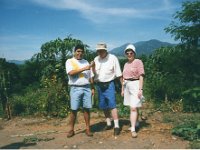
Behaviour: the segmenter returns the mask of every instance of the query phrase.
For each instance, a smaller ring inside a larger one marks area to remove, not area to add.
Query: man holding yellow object
[[[93,78],[92,80],[93,75],[91,69],[90,69],[93,65],[93,63],[89,64],[87,60],[83,59],[84,51],[84,46],[82,45],[77,45],[74,49],[74,57],[67,60],[66,63],[66,71],[68,75],[69,80],[68,84],[70,85],[70,105],[72,112],[71,110],[70,119],[70,131],[69,131],[67,136],[68,138],[74,136],[75,132],[74,131],[74,127],[77,115],[78,110],[81,106],[83,109],[85,122],[86,124],[86,130],[85,132],[87,136],[93,136],[92,132],[90,130],[90,108],[92,108],[92,95],[94,95],[94,93]]]

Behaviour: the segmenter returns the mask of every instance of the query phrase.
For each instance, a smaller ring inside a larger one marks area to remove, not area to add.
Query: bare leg
[[[109,109],[105,109],[103,110],[104,112],[105,118],[110,118],[111,117]]]
[[[89,130],[90,130],[90,113],[89,109],[84,108],[84,117],[86,125],[86,129]]]
[[[115,108],[111,110],[112,115],[114,122],[114,136],[116,136],[120,134],[119,122],[118,117],[118,113],[117,108]]]
[[[104,109],[104,113],[106,120],[107,126],[109,126],[110,128],[108,129],[111,129],[111,120],[110,117],[111,119],[110,110],[108,109]]]
[[[71,114],[70,115],[70,130],[74,130],[74,127],[77,115],[77,111],[76,110],[72,110]]]
[[[115,128],[119,128],[119,126],[118,113],[117,108],[115,108],[111,110],[112,115],[114,122],[114,124]]]
[[[118,113],[117,108],[115,108],[111,110],[112,116],[114,120],[117,120],[118,118]]]
[[[132,132],[135,131],[136,122],[138,117],[138,115],[137,108],[131,108],[130,111],[130,116],[131,126],[131,130]]]
[[[89,109],[84,108],[84,117],[86,125],[86,132],[85,132],[87,136],[93,136],[93,134],[90,130],[90,113]]]
[[[76,110],[72,110],[72,111],[70,115],[70,121],[69,126],[70,124],[70,129],[67,136],[69,138],[73,136],[74,134],[74,127],[77,115],[77,111]]]

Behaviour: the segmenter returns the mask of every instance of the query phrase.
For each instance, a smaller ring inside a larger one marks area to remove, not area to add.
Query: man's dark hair
[[[84,45],[80,44],[77,44],[74,49],[74,53],[77,49],[82,49],[84,52]]]

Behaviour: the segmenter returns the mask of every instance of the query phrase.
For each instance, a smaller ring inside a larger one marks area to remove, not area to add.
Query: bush
[[[26,112],[26,106],[23,99],[19,97],[15,97],[15,100],[12,104],[12,108],[13,112],[12,110],[13,115],[18,115],[22,114]]]
[[[40,104],[40,100],[41,102],[44,98],[42,94],[42,93],[41,89],[35,90],[34,89],[29,87],[29,88],[26,89],[24,94],[20,95],[15,95],[12,97],[11,108],[12,106],[12,111],[13,115],[32,115],[37,113],[41,111],[42,111],[42,106]]]
[[[53,86],[46,87],[44,88],[40,88],[38,87],[36,88],[32,86],[29,87],[24,90],[23,94],[19,95],[14,95],[12,98],[12,109],[13,115],[33,115],[37,114],[42,115],[47,115],[57,117],[66,117],[69,111],[69,99],[68,94],[65,90],[60,84],[56,84]]]
[[[62,117],[66,117],[67,113],[68,115],[69,109],[69,97],[67,92],[63,89],[61,87],[59,88],[58,89],[53,86],[54,87],[45,88],[46,99],[45,100],[43,103],[45,109],[45,113],[46,111],[47,115],[49,115],[57,117],[57,116]]]
[[[200,87],[196,87],[191,89],[190,89],[186,91],[184,91],[182,95],[183,95],[183,107],[184,111],[189,112],[200,112]]]
[[[200,134],[200,121],[199,124],[197,122],[193,121],[192,121],[190,122],[189,122],[179,125],[174,128],[173,127],[172,134],[179,136],[184,138],[183,139],[191,141],[196,140],[199,138]]]
[[[172,114],[171,112],[169,113],[164,113],[163,121],[165,122],[169,122],[173,124],[172,134],[184,138],[182,139],[189,140],[190,142],[190,148],[199,148],[200,143],[199,139],[200,135],[200,114],[198,113],[182,113],[176,112]]]

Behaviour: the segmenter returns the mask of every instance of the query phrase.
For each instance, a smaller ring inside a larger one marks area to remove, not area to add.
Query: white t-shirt
[[[69,75],[68,73],[73,70],[76,70],[84,67],[88,65],[89,65],[88,61],[84,59],[78,60],[73,57],[73,58],[67,60],[65,64],[67,74],[68,74],[69,82],[67,83],[70,85],[76,85],[80,86],[81,85],[85,85],[90,84],[89,80],[93,75],[91,71],[92,70],[86,70],[78,74],[71,76],[73,75]]]
[[[100,56],[95,57],[94,61],[95,63],[95,79],[93,80],[100,82],[108,82],[113,80],[117,77],[123,76],[122,75],[122,74],[118,59],[117,58],[117,57],[111,54],[106,54],[108,55],[104,58],[103,59],[99,57]]]

